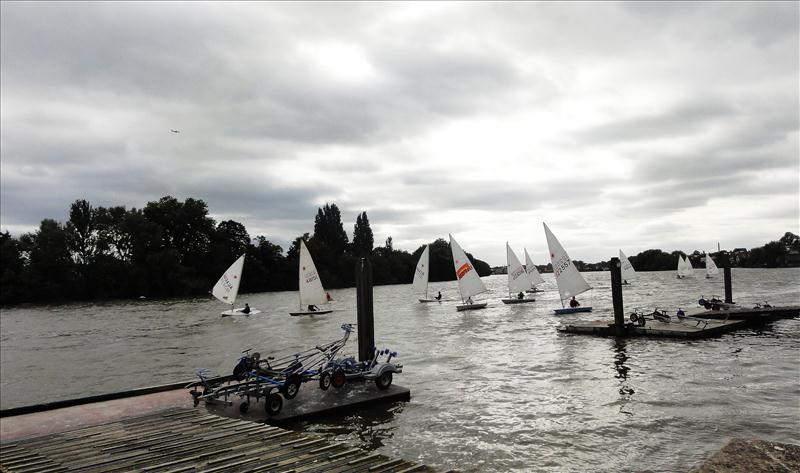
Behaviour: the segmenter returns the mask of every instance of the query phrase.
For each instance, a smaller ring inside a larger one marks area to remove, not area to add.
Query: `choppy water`
[[[745,330],[709,340],[691,341],[655,339],[622,340],[557,334],[556,327],[566,318],[550,315],[559,302],[551,275],[546,275],[545,294],[538,294],[537,303],[507,307],[496,299],[504,295],[506,276],[484,278],[494,301],[483,311],[456,312],[453,303],[418,304],[410,286],[386,286],[374,288],[377,344],[397,350],[406,371],[394,381],[412,389],[412,401],[298,427],[380,452],[415,460],[437,467],[484,471],[685,471],[735,437],[754,437],[800,444],[800,320],[781,320],[762,330]],[[227,374],[242,349],[253,346],[262,352],[295,350],[340,337],[340,323],[355,322],[355,290],[332,291],[338,311],[314,319],[289,317],[287,311],[296,307],[296,293],[245,294],[240,300],[266,312],[249,318],[219,318],[222,305],[207,299],[129,302],[4,309],[0,317],[0,404],[4,408],[190,379],[198,366]],[[676,280],[672,272],[644,273],[624,293],[626,307],[694,307],[699,295],[723,294],[722,278]],[[800,269],[761,270],[734,269],[734,299],[746,306],[758,301],[800,306]],[[579,319],[612,318],[608,273],[587,273],[587,278],[596,289],[582,298],[584,306],[591,303],[596,311]],[[457,298],[454,282],[431,285],[431,291],[441,290],[446,297]],[[355,339],[348,346],[350,352],[358,352]]]

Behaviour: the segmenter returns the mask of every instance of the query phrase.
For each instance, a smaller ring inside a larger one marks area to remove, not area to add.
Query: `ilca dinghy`
[[[518,304],[535,302],[535,298],[524,298],[524,291],[532,287],[528,274],[507,242],[506,244],[507,256],[507,268],[509,295],[507,299],[504,298],[500,300],[506,304]]]
[[[621,266],[621,275],[623,280],[622,285],[629,285],[635,276],[635,271],[632,265],[629,260],[620,248],[619,253],[619,258]]]
[[[525,261],[525,267],[531,283],[531,288],[526,291],[530,293],[543,292],[543,290],[536,288],[537,285],[544,283],[544,280],[538,271],[536,265],[532,261],[526,249],[524,247]]]
[[[706,267],[706,278],[711,278],[714,276],[719,274],[719,270],[710,254],[711,253],[706,253],[705,261]]]
[[[299,293],[300,311],[294,312],[290,312],[290,316],[317,315],[327,314],[333,311],[329,309],[319,309],[318,305],[328,304],[328,299],[321,282],[318,273],[305,242],[301,240],[299,264]],[[310,310],[313,308],[318,308],[315,310]]]
[[[416,267],[412,287],[414,293],[419,294],[424,291],[424,298],[418,298],[419,302],[424,303],[441,302],[441,299],[431,298],[428,297],[429,267],[429,245],[426,245],[421,255]]]
[[[566,314],[578,312],[589,312],[592,310],[591,306],[586,307],[576,306],[564,307],[564,300],[581,294],[591,289],[589,285],[580,273],[562,246],[550,230],[546,224],[544,224],[544,229],[550,253],[553,270],[555,276],[561,299],[562,309],[554,309],[555,314]]]
[[[486,308],[487,302],[473,302],[471,297],[488,291],[478,275],[473,265],[466,254],[453,237],[449,235],[451,249],[453,257],[454,267],[458,282],[459,290],[463,304],[456,306],[457,311],[473,310]]]
[[[222,317],[238,315],[242,315],[247,316],[260,313],[261,311],[253,309],[249,309],[249,305],[245,308],[235,308],[235,303],[238,293],[244,263],[245,255],[242,255],[225,271],[212,290],[212,295],[225,304],[230,304],[231,309],[221,313]]]

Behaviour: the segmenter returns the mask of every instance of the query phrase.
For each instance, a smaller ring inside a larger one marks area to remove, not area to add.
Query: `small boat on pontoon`
[[[592,289],[580,273],[562,246],[545,223],[544,228],[550,253],[553,270],[559,291],[562,308],[553,310],[558,315],[580,312],[591,312],[592,306],[580,307],[582,306],[568,307],[564,307],[564,300],[581,294],[586,291]]]

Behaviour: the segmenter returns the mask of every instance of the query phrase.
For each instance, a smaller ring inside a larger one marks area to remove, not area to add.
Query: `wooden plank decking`
[[[322,472],[395,472],[433,471],[426,466],[363,451],[344,444],[330,442],[320,437],[243,420],[220,417],[199,409],[173,408],[156,413],[30,439],[0,444],[0,469],[3,473],[98,472],[114,472],[133,471],[149,473],[168,472],[289,472],[301,473]]]

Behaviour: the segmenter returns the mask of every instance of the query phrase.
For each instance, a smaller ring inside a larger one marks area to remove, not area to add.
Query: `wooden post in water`
[[[621,265],[619,258],[613,257],[610,262],[610,263],[612,298],[614,313],[615,325],[615,331],[616,335],[621,336],[625,334],[625,324],[623,303],[622,288]]]
[[[367,258],[360,258],[356,266],[357,306],[357,325],[359,353],[359,361],[366,361],[371,359],[374,346],[374,323],[372,270],[371,264]]]
[[[726,250],[726,252],[722,253],[721,256],[723,267],[724,278],[725,296],[724,303],[733,303],[732,296],[731,268],[729,255]]]

